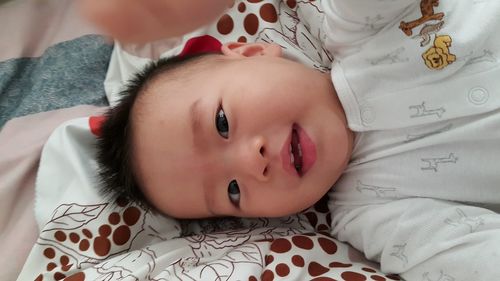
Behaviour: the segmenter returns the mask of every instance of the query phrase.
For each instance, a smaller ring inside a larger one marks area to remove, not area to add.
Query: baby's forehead
[[[256,59],[234,59],[228,58],[223,55],[206,55],[179,65],[156,74],[147,84],[142,94],[142,102],[148,101],[154,104],[161,102],[178,103],[192,96],[200,96],[215,95],[220,92],[224,93],[233,92],[225,89],[243,88],[248,89],[263,85],[257,80],[264,78],[257,74],[264,68],[268,68],[270,64],[266,58]],[[271,80],[266,79],[266,83],[279,82],[280,75]],[[288,65],[279,64],[280,67],[275,70],[283,71],[283,67]]]

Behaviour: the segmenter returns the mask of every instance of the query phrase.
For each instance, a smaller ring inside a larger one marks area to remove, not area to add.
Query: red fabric
[[[91,133],[97,137],[101,136],[101,126],[105,119],[105,116],[103,115],[99,116],[91,116],[89,119],[89,125]]]
[[[179,56],[194,55],[194,54],[212,52],[216,53],[220,52],[222,44],[219,40],[209,35],[205,35],[203,36],[195,37],[188,40]]]

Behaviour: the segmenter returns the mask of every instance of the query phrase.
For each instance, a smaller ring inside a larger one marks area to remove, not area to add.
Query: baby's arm
[[[120,41],[138,43],[147,42],[169,37],[179,36],[194,30],[199,27],[215,19],[234,1],[232,0],[204,0],[200,1],[188,0],[79,0],[83,14],[112,37]]]
[[[383,271],[400,274],[406,280],[490,280],[494,276],[500,276],[500,215],[488,209],[464,205],[447,201],[422,198],[409,198],[382,204],[378,204],[349,208],[337,206],[333,208],[334,227],[333,234],[343,241],[347,241],[360,250],[369,258],[380,262]]]

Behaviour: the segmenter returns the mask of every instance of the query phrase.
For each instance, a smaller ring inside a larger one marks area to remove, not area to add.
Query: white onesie
[[[333,217],[333,234],[364,252],[368,258],[379,261],[384,271],[398,273],[407,280],[483,281],[500,279],[500,216],[496,211],[500,210],[500,72],[500,0],[322,0],[325,13],[326,45],[335,58],[332,68],[332,79],[346,113],[350,128],[356,132],[355,147],[350,164],[330,194]]]

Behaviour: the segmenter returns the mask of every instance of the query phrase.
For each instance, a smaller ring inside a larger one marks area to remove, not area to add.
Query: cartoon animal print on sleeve
[[[441,35],[437,34],[443,27],[444,23],[443,19],[445,15],[443,12],[435,13],[434,8],[439,6],[439,0],[421,0],[420,3],[421,17],[415,20],[407,22],[402,20],[399,27],[405,35],[412,38],[412,39],[421,37],[420,47],[426,47],[431,41],[432,35],[434,35],[434,40],[432,46],[421,55],[427,68],[431,70],[439,70],[443,69],[457,60],[456,56],[449,51],[452,44],[452,37],[448,35]],[[418,34],[412,37],[413,29],[421,25],[423,25]]]
[[[440,20],[444,17],[444,13],[440,12],[441,13],[435,13],[433,8],[439,6],[439,0],[421,0],[420,7],[421,12],[422,16],[415,20],[408,22],[402,21],[399,27],[407,36],[411,36],[413,33],[413,29],[429,21],[434,20]]]
[[[420,31],[418,35],[413,36],[412,38],[416,38],[420,37],[421,39],[420,45],[421,47],[425,47],[427,45],[431,42],[431,35],[436,33],[440,31],[444,23],[444,21],[439,21],[438,23],[434,24],[425,24]]]
[[[452,44],[452,38],[447,35],[440,35],[435,38],[433,46],[423,53],[422,57],[427,67],[434,70],[439,70],[444,68],[450,64],[456,61],[456,56],[453,54],[451,54],[449,49]]]

